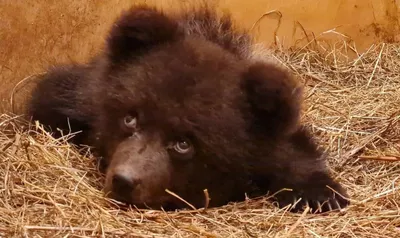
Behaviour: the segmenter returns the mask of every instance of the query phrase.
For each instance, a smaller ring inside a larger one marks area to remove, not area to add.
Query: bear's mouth
[[[178,206],[176,203],[172,202],[155,202],[151,203],[141,202],[137,202],[119,199],[115,199],[121,202],[124,204],[122,206],[120,205],[121,208],[125,208],[128,209],[129,207],[136,208],[142,210],[157,210],[172,211],[184,209],[182,206]]]
[[[172,211],[184,209],[188,206],[184,206],[184,204],[179,204],[175,201],[170,201],[174,199],[169,196],[167,196],[157,197],[160,198],[156,201],[143,201],[142,199],[136,198],[127,198],[112,192],[108,194],[108,197],[114,200],[118,201],[120,207],[128,209],[127,208],[131,207],[139,209],[154,210],[159,210]]]

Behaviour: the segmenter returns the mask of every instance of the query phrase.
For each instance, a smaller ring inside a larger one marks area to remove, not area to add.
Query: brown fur
[[[280,206],[288,205],[296,198],[304,199],[293,210],[300,210],[307,200],[314,210],[320,202],[328,201],[332,209],[348,206],[348,200],[334,194],[326,185],[347,196],[345,190],[330,177],[325,166],[324,156],[306,129],[299,122],[301,103],[301,89],[290,73],[273,63],[256,59],[250,36],[235,28],[229,16],[218,17],[213,11],[206,7],[176,15],[167,15],[156,9],[145,6],[137,6],[121,15],[110,32],[105,53],[100,55],[87,65],[57,67],[51,70],[39,85],[33,95],[28,115],[49,127],[68,130],[67,117],[71,123],[72,131],[83,130],[83,135],[74,138],[72,142],[93,145],[99,157],[104,157],[106,173],[105,189],[113,198],[140,206],[146,205],[155,208],[183,208],[185,204],[165,192],[167,188],[197,207],[204,205],[203,189],[208,189],[211,197],[211,206],[219,206],[229,202],[243,200],[245,194],[256,195],[277,191],[283,188],[293,188],[291,192],[279,193],[276,197]],[[179,146],[188,146],[184,154]],[[327,204],[322,207],[324,211],[331,209]]]

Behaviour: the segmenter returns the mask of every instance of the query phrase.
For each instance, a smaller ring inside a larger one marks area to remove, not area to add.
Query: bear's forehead
[[[138,60],[126,65],[125,70],[116,77],[119,81],[119,84],[124,88],[126,98],[134,104],[152,105],[162,108],[179,109],[196,107],[200,109],[215,109],[222,110],[229,109],[242,94],[240,87],[241,77],[245,67],[245,63],[227,51],[212,43],[197,39],[190,38],[181,41],[162,46],[144,55]]]
[[[112,87],[108,87],[111,96],[116,98],[126,110],[137,110],[141,112],[146,120],[157,126],[163,124],[167,127],[189,127],[196,126],[208,134],[217,133],[228,134],[234,128],[242,126],[242,111],[246,103],[245,96],[241,87],[242,73],[245,69],[245,63],[231,53],[223,49],[217,45],[201,39],[188,38],[181,41],[161,46],[124,65],[122,69],[115,73],[111,79],[114,83]]]
[[[229,87],[215,86],[208,89],[206,88],[185,89],[184,87],[178,87],[174,90],[171,86],[168,91],[153,91],[141,92],[141,98],[137,93],[136,98],[133,94],[132,103],[133,107],[142,112],[147,119],[151,119],[157,121],[161,119],[167,124],[174,126],[178,126],[183,124],[192,123],[208,127],[212,124],[220,128],[217,124],[227,124],[241,117],[242,104],[245,103],[244,97],[236,87]]]

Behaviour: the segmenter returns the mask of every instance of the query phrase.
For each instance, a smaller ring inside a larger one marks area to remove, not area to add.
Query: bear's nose
[[[112,189],[114,193],[124,198],[129,199],[133,190],[140,184],[140,180],[136,179],[131,176],[129,176],[121,174],[115,174],[112,179]]]

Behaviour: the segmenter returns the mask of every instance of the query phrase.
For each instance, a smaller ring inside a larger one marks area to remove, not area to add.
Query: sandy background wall
[[[28,76],[45,70],[50,64],[74,61],[83,62],[103,45],[105,35],[110,25],[121,10],[128,8],[131,4],[145,2],[158,5],[166,9],[176,8],[177,3],[191,1],[175,0],[139,1],[119,0],[102,1],[95,0],[0,0],[0,95],[2,111],[9,110],[10,94],[16,83]],[[269,45],[274,42],[274,32],[278,24],[279,14],[281,23],[277,33],[278,41],[288,47],[306,43],[305,31],[312,39],[311,31],[320,40],[325,40],[333,45],[334,41],[341,40],[353,41],[360,52],[368,48],[372,43],[380,41],[393,42],[400,40],[399,14],[400,0],[287,0],[283,1],[263,0],[244,1],[240,0],[219,0],[214,2],[219,9],[232,11],[234,17],[245,27],[253,27],[254,36],[261,42]],[[18,113],[23,105],[23,99],[29,91],[24,89],[18,91],[16,98]],[[271,11],[276,12],[264,17],[257,25],[253,25],[262,15]],[[332,29],[349,37],[347,38],[333,32],[325,33]]]

